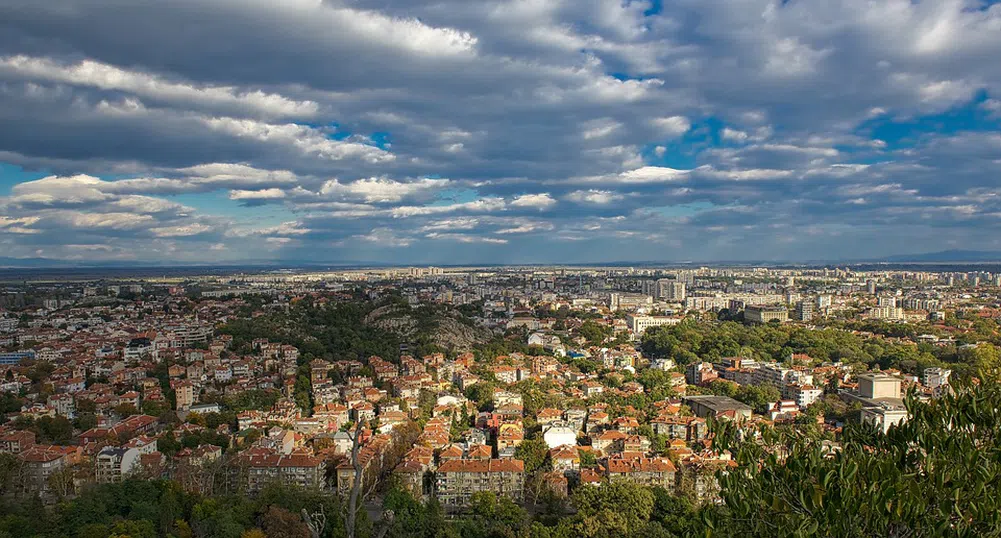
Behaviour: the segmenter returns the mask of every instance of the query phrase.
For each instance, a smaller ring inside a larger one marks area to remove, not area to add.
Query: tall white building
[[[949,379],[951,375],[952,371],[948,369],[944,369],[936,367],[927,368],[923,371],[922,384],[932,389],[936,389],[949,384]]]
[[[686,285],[684,282],[674,281],[667,286],[665,299],[674,302],[683,302],[686,298]]]

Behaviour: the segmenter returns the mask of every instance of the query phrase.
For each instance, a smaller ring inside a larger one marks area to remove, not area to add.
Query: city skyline
[[[119,4],[108,0],[40,2],[13,0],[0,4],[0,254],[5,259],[42,259],[81,263],[168,264],[266,262],[460,264],[867,260],[944,251],[999,252],[1001,132],[1001,4],[971,0],[928,2],[683,1],[567,2],[500,1],[316,2],[223,1]]]

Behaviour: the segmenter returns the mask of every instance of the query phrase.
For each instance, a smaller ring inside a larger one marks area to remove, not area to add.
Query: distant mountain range
[[[959,250],[947,250],[943,251],[919,254],[914,254],[890,256],[879,261],[896,262],[927,262],[997,262],[1001,261],[1001,252],[993,251]]]
[[[92,260],[64,260],[45,258],[17,258],[0,256],[0,269],[49,269],[122,268],[176,268],[180,267],[195,268],[201,267],[215,269],[230,268],[301,268],[388,267],[412,265],[428,265],[424,263],[405,264],[353,261],[269,260],[215,263],[177,263],[150,261]],[[519,266],[538,265],[570,265],[614,267],[619,266],[647,266],[701,264],[710,265],[767,265],[771,264],[824,265],[851,263],[970,263],[1001,262],[1001,251],[946,250],[928,253],[895,255],[879,258],[862,258],[851,260],[816,260],[804,262],[796,262],[784,260],[730,261],[631,261],[583,263],[569,264],[565,263],[511,264]],[[489,264],[462,264],[468,266],[504,266],[509,264],[493,263]],[[436,264],[446,266],[450,264]]]
[[[166,261],[80,260],[65,260],[45,258],[16,258],[0,256],[0,268],[84,268],[107,267],[125,268],[136,267],[152,268],[159,267],[304,267],[332,267],[365,265],[374,267],[387,265],[373,262],[339,261],[268,260],[228,262],[217,263],[209,262],[203,263],[191,262],[177,263]]]
[[[100,264],[87,262],[86,264],[43,258],[22,258],[0,257],[0,268],[53,268],[70,267],[84,265],[92,267]]]

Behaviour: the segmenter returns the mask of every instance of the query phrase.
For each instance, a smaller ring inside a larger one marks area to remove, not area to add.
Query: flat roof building
[[[683,402],[689,406],[696,415],[702,418],[731,418],[741,420],[750,418],[752,414],[752,408],[748,405],[726,396],[704,395],[696,395],[683,398]]]
[[[880,373],[871,373],[858,376],[859,394],[861,397],[869,399],[892,398],[900,398],[901,386],[901,380],[896,377]]]
[[[785,322],[789,319],[787,307],[781,306],[748,305],[744,311],[744,317],[746,321],[757,323],[767,323],[772,321]]]

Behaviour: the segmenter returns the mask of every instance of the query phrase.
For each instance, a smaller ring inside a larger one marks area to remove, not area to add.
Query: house
[[[109,483],[118,482],[140,468],[140,451],[133,447],[118,447],[106,446],[95,456],[95,480],[99,483]]]
[[[493,372],[495,377],[498,382],[509,384],[514,383],[518,381],[517,373],[517,369],[511,366],[502,365],[494,367]]]
[[[0,452],[12,454],[16,455],[32,447],[35,443],[35,433],[25,430],[15,430],[0,435]]]
[[[124,358],[130,362],[136,362],[153,351],[153,344],[149,338],[142,337],[132,339],[125,348]]]
[[[453,443],[441,450],[439,454],[439,461],[444,462],[454,460],[462,459],[465,453],[462,447]]]
[[[607,430],[592,438],[592,446],[596,449],[606,454],[610,452],[618,451],[622,450],[623,443],[628,436],[623,432],[616,430]]]
[[[222,409],[220,405],[216,403],[209,403],[205,404],[201,404],[191,405],[188,412],[200,414],[220,413]]]
[[[176,404],[177,411],[187,411],[193,405],[195,396],[194,385],[189,381],[178,382],[174,387]]]
[[[479,460],[488,460],[492,458],[492,449],[490,446],[483,444],[477,444],[473,445],[467,446],[466,455],[466,459]]]
[[[393,473],[398,479],[401,486],[413,495],[415,499],[422,499],[424,492],[424,476],[429,467],[415,459],[406,458],[394,469]]]
[[[333,435],[334,454],[346,455],[350,453],[353,445],[353,433],[340,431]]]
[[[560,423],[543,426],[543,438],[547,445],[551,449],[565,445],[576,445],[576,430]]]
[[[520,423],[509,422],[501,424],[497,433],[497,446],[498,454],[513,456],[515,449],[524,441],[524,430]]]
[[[213,376],[216,381],[225,383],[231,381],[233,376],[232,371],[228,365],[218,365],[213,370]]]
[[[563,445],[549,450],[549,457],[554,471],[571,472],[580,470],[580,460],[579,453],[576,447],[571,445]]]
[[[543,408],[538,411],[536,417],[537,423],[541,425],[547,425],[555,421],[561,420],[563,416],[563,411],[552,408]]]

